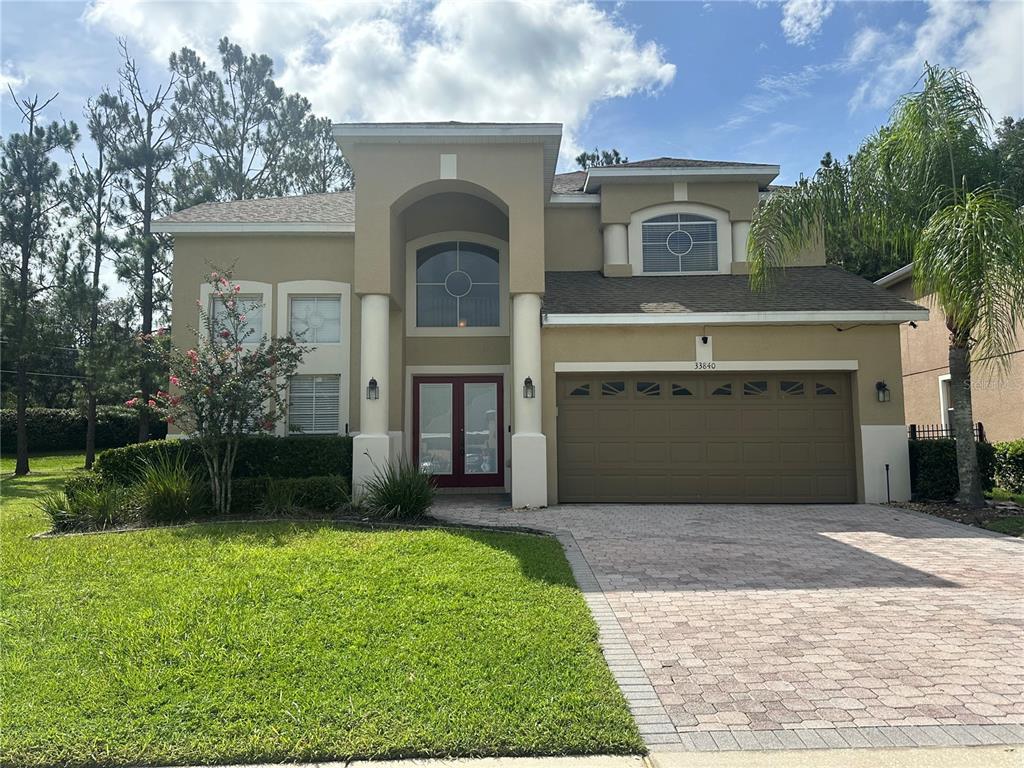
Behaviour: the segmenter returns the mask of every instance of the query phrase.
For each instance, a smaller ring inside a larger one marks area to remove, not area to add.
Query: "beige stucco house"
[[[747,285],[747,237],[754,208],[780,169],[770,165],[663,158],[556,175],[562,128],[557,124],[337,124],[334,135],[355,171],[358,191],[202,205],[167,216],[156,227],[175,236],[173,322],[176,343],[193,345],[197,301],[207,302],[203,279],[212,266],[232,268],[246,298],[264,308],[251,314],[261,333],[297,333],[314,347],[289,389],[289,413],[279,432],[354,434],[354,485],[387,460],[405,454],[448,487],[510,492],[514,506],[609,501],[795,502],[885,500],[887,484],[893,499],[909,497],[899,324],[928,317],[925,310],[855,276],[825,265],[821,252],[807,253],[770,293],[754,294]]]
[[[901,326],[901,347],[906,424],[949,427],[952,404],[949,393],[950,376],[948,363],[949,339],[945,315],[932,296],[919,297],[915,293],[912,276],[912,265],[909,264],[877,280],[876,284],[909,301],[917,301],[930,310],[929,320]],[[986,360],[975,360],[972,367],[971,396],[974,421],[982,423],[986,438],[990,443],[1024,438],[1024,327],[1019,327],[1016,336],[1019,342],[1006,358],[1004,368],[986,364]]]

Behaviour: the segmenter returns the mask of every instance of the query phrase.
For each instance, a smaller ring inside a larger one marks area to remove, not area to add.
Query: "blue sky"
[[[914,85],[925,59],[970,71],[994,115],[1024,115],[1024,2],[834,2],[830,0],[786,0],[782,2],[487,3],[444,0],[425,2],[151,2],[100,0],[90,3],[4,1],[0,6],[0,61],[4,90],[0,127],[5,134],[18,126],[6,85],[10,83],[19,95],[61,93],[50,114],[80,121],[84,100],[117,80],[117,36],[123,36],[154,84],[162,76],[169,52],[188,44],[211,58],[220,35],[274,57],[280,84],[309,96],[317,112],[337,120],[536,120],[565,122],[562,169],[569,169],[573,153],[581,148],[616,146],[632,159],[665,155],[780,163],[784,182],[813,171],[825,150],[844,156],[883,121],[894,98]]]

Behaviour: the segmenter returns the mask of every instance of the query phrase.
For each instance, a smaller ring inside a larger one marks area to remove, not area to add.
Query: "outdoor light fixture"
[[[708,345],[709,337],[705,335],[701,337],[702,344],[706,345],[707,343]]]
[[[523,386],[523,397],[526,399],[534,399],[536,394],[535,386],[531,377],[529,376],[525,378]]]
[[[379,386],[377,380],[374,378],[370,378],[366,391],[366,396],[367,400],[375,401],[379,399]]]
[[[883,403],[885,402],[889,402],[891,398],[891,391],[888,387],[885,381],[878,381],[876,384],[876,392],[878,401]]]

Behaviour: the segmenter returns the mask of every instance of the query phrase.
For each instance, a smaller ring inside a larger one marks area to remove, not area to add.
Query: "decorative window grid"
[[[341,315],[341,295],[332,296],[294,296],[290,298],[289,314],[289,330],[301,343],[339,343],[341,339],[342,320]]]
[[[818,382],[815,386],[815,392],[816,396],[833,396],[837,395],[837,391],[830,385]]]
[[[768,395],[768,382],[765,380],[753,380],[751,381],[745,381],[743,385],[743,392],[744,396],[756,397]]]
[[[805,393],[804,382],[799,380],[780,380],[779,385],[780,394],[787,397],[802,397]]]
[[[713,385],[711,389],[711,396],[732,396],[733,392],[733,386],[731,382],[727,383],[723,383],[718,385]]]
[[[637,381],[635,386],[637,395],[641,397],[660,397],[661,393],[661,385],[659,382],[647,381]]]
[[[643,222],[641,229],[643,272],[713,272],[718,270],[718,240],[717,223],[714,219],[693,214],[678,213],[655,217]]]
[[[295,434],[337,434],[339,430],[340,390],[340,375],[295,375],[289,381],[288,414],[289,432]]]
[[[499,256],[497,249],[479,244],[459,241],[449,241],[421,248],[416,255],[416,327],[500,327],[500,289]]]
[[[588,382],[574,387],[569,392],[569,397],[589,397],[591,392],[591,386]]]
[[[625,381],[604,381],[602,384],[602,396],[619,396],[625,393]]]

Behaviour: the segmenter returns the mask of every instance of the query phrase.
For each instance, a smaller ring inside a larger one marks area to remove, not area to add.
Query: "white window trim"
[[[704,275],[730,273],[732,261],[732,229],[728,211],[709,205],[683,201],[678,201],[641,209],[631,215],[628,227],[629,261],[634,275]],[[643,268],[642,231],[643,223],[652,218],[670,214],[691,214],[712,218],[717,224],[717,235],[718,269],[710,271],[645,272]]]
[[[262,306],[263,335],[271,339],[274,333],[273,322],[273,286],[269,283],[244,280],[230,280],[240,287],[240,295],[259,295]],[[213,289],[207,281],[200,285],[199,298],[202,306],[211,318],[213,313],[212,295]],[[259,339],[255,339],[244,343],[244,346],[252,346],[258,343]],[[201,321],[197,325],[197,329],[203,325]],[[206,335],[210,331],[206,329]]]
[[[481,233],[461,231],[448,231],[431,234],[408,242],[406,248],[406,299],[405,312],[407,336],[422,337],[493,337],[509,335],[509,270],[507,242]],[[443,327],[418,327],[416,323],[417,314],[416,297],[416,252],[422,248],[445,241],[473,242],[496,249],[499,255],[499,325],[494,327],[447,328]]]
[[[939,423],[948,428],[951,427],[949,420],[949,410],[950,404],[947,397],[947,383],[951,381],[951,376],[949,373],[937,376],[937,380],[939,403]]]
[[[349,412],[352,382],[351,367],[351,332],[354,313],[350,283],[322,280],[299,280],[277,283],[277,323],[278,335],[285,336],[290,330],[290,297],[341,295],[341,333],[339,342],[302,344],[306,350],[304,358],[294,375],[340,375],[338,434],[344,434],[346,425],[350,423]],[[278,428],[278,434],[289,434],[287,419]]]

